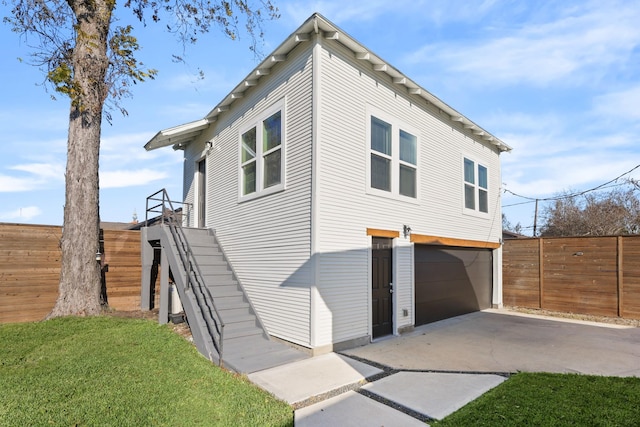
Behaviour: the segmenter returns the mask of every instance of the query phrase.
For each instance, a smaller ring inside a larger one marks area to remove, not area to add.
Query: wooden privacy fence
[[[505,240],[503,248],[503,303],[507,305],[584,314],[640,319],[640,236],[615,236],[613,237],[576,237],[521,239]]]
[[[0,323],[32,321],[42,320],[52,309],[58,295],[61,255],[59,244],[62,231],[62,227],[18,224],[0,224]],[[104,272],[109,306],[118,310],[138,310],[140,305],[141,264],[139,231],[121,230],[104,230]]]

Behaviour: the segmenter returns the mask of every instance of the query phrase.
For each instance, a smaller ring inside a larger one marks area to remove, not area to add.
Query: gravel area
[[[540,309],[511,306],[505,306],[504,309],[515,312],[538,315],[578,320],[614,324],[636,327],[640,327],[640,319],[633,319],[617,317],[613,317],[590,315],[576,313],[562,312]]]

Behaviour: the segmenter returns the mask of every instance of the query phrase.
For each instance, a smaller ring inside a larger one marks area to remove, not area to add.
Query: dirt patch
[[[562,312],[540,309],[529,308],[510,306],[505,306],[504,308],[511,311],[529,314],[562,318],[603,323],[613,324],[636,327],[640,327],[640,319],[632,319],[616,317],[589,315],[574,313]]]

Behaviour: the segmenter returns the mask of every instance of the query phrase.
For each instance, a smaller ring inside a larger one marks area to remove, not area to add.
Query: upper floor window
[[[283,127],[283,107],[281,103],[270,109],[255,123],[241,133],[240,173],[241,191],[241,198],[271,193],[284,188],[283,175],[283,158],[284,136]]]
[[[375,191],[387,192],[391,195],[399,195],[412,198],[417,198],[417,171],[418,145],[416,136],[399,123],[393,120],[386,121],[371,114],[370,119],[370,140],[369,167],[370,175],[369,188]]]
[[[475,162],[467,158],[464,158],[464,203],[465,209],[476,211],[484,213],[488,213],[488,171],[486,167]]]

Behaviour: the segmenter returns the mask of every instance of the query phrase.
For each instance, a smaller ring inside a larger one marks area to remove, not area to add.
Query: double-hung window
[[[483,213],[488,213],[488,171],[486,167],[466,157],[464,159],[464,205],[466,210]]]
[[[241,132],[240,143],[240,198],[250,198],[278,191],[284,188],[284,136],[283,109],[281,103],[274,108],[270,109],[255,122]]]
[[[369,189],[372,193],[384,195],[417,198],[417,174],[418,142],[415,132],[408,131],[407,127],[392,119],[387,118],[383,119],[370,114],[369,133],[370,137],[369,146]]]

